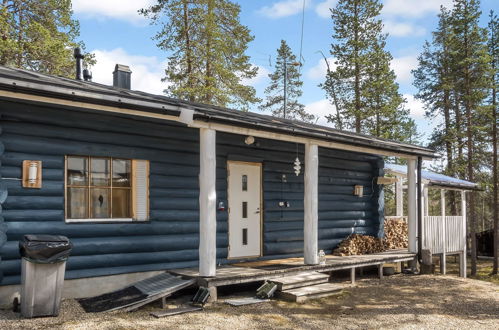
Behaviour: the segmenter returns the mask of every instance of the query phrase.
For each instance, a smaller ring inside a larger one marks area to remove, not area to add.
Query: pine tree
[[[249,105],[258,101],[254,87],[244,85],[242,79],[247,79],[255,77],[257,73],[257,67],[252,66],[249,62],[249,56],[244,54],[249,44],[254,38],[247,27],[239,23],[240,6],[232,1],[226,0],[157,0],[156,4],[141,10],[141,14],[151,19],[151,23],[160,25],[161,29],[154,37],[159,48],[169,53],[168,60],[168,65],[165,70],[166,76],[163,80],[170,84],[165,91],[168,95],[186,100],[222,106],[232,105],[246,110]]]
[[[467,150],[466,161],[466,175],[468,180],[474,182],[476,169],[480,166],[478,155],[485,153],[484,139],[485,140],[483,127],[486,127],[487,115],[484,111],[484,103],[490,84],[490,59],[488,55],[486,30],[478,26],[481,13],[479,7],[479,1],[473,0],[455,0],[453,11],[453,31],[455,39],[454,48],[454,61],[459,70],[461,77],[457,82],[456,86],[463,111],[464,123],[466,127],[466,146]],[[476,202],[476,193],[472,191],[469,195],[469,210],[471,245],[471,274],[476,276]]]
[[[73,56],[73,48],[78,47],[84,49],[84,43],[75,41],[79,35],[79,23],[72,18],[71,0],[4,0],[0,6],[0,64],[3,65],[32,70],[44,73],[74,78],[75,74],[75,68]],[[87,54],[85,63],[92,66],[95,62],[92,54]]]
[[[364,132],[382,138],[415,143],[418,137],[415,123],[409,116],[409,111],[405,106],[405,100],[398,90],[399,85],[395,82],[396,76],[394,72],[390,67],[392,57],[388,52],[384,51],[385,44],[385,40],[380,40],[380,43],[374,49],[373,58],[375,59],[371,66],[368,67],[365,90],[363,91],[366,98],[365,105],[365,109]]]
[[[415,79],[413,84],[419,89],[415,97],[421,100],[427,109],[426,117],[433,120],[440,115],[443,119],[443,123],[438,125],[430,140],[430,146],[445,153],[446,157],[446,166],[444,173],[451,176],[455,176],[457,174],[455,162],[455,151],[457,140],[457,134],[453,109],[454,99],[453,86],[455,73],[451,61],[451,56],[453,35],[452,32],[451,12],[442,6],[440,9],[438,28],[433,34],[433,38],[432,42],[426,42],[423,47],[423,51],[418,58],[419,64],[417,69],[413,71]],[[456,194],[450,193],[450,208],[451,214],[457,214],[456,199]]]
[[[359,133],[365,133],[377,136],[414,142],[416,128],[414,122],[409,117],[409,112],[404,106],[405,101],[398,91],[398,86],[395,81],[395,73],[390,68],[391,56],[385,49],[387,35],[382,33],[383,25],[379,17],[383,5],[377,0],[339,0],[336,6],[332,11],[333,29],[333,38],[336,42],[332,44],[330,53],[335,59],[336,68],[328,71],[325,82],[321,86],[329,97],[334,103],[337,113],[327,118],[339,128],[352,129]]]
[[[297,119],[309,122],[313,120],[314,116],[306,112],[303,104],[299,103],[298,98],[302,96],[302,86],[301,75],[298,68],[300,64],[296,62],[296,57],[292,52],[285,40],[281,40],[281,44],[277,51],[276,63],[274,72],[269,74],[270,82],[269,86],[265,89],[266,99],[265,103],[260,106],[260,110],[270,110],[273,116],[288,119]]]
[[[492,199],[494,242],[494,257],[493,274],[498,274],[499,260],[499,188],[498,149],[498,128],[499,122],[497,98],[497,90],[499,86],[499,19],[492,10],[490,13],[489,30],[488,29],[489,37],[488,48],[491,61],[492,77],[492,85],[490,90],[491,128],[490,132],[492,148]]]

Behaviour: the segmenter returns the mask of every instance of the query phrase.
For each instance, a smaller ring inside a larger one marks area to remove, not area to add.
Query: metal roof
[[[23,93],[80,102],[132,109],[149,112],[179,116],[182,108],[194,110],[193,120],[221,123],[239,127],[250,128],[297,136],[319,139],[324,141],[341,143],[356,146],[365,147],[414,156],[419,156],[429,158],[436,158],[440,156],[433,150],[425,147],[378,138],[372,136],[334,129],[329,127],[305,123],[300,121],[288,120],[251,112],[247,112],[180,100],[158,95],[118,88],[93,82],[89,82],[47,75],[25,70],[9,68],[4,66],[0,66],[0,90]]]
[[[423,180],[427,180],[430,184],[430,185],[435,186],[461,189],[462,190],[479,190],[478,184],[464,180],[448,176],[430,171],[426,170],[421,170],[421,176]],[[398,174],[407,177],[407,166],[395,164],[385,163],[385,171],[392,174]]]

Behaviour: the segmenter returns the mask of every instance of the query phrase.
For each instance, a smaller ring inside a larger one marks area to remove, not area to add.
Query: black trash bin
[[[72,244],[67,237],[56,235],[25,235],[22,241],[19,242],[19,248],[22,259],[21,298],[21,313],[23,317],[52,316],[58,316],[64,280],[66,261],[72,249]]]

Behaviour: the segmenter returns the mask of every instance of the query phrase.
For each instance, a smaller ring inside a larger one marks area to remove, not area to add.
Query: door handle
[[[260,208],[257,208],[256,212],[255,210],[255,214],[259,214],[260,212]]]

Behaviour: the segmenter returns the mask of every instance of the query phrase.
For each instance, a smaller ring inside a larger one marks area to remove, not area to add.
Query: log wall
[[[0,273],[3,285],[19,283],[20,265],[18,242],[24,234],[59,234],[68,236],[75,245],[67,265],[66,278],[74,278],[197,266],[199,237],[198,186],[199,160],[199,131],[172,123],[167,124],[151,121],[29,105],[2,101],[0,105],[0,172],[2,179],[0,186]],[[226,168],[227,160],[261,161],[263,165],[264,209],[264,258],[294,256],[301,255],[303,248],[303,165],[303,145],[262,139],[252,146],[245,145],[243,136],[217,132],[217,201],[227,203],[227,187]],[[83,155],[145,159],[150,160],[150,221],[143,223],[64,223],[64,155]],[[383,167],[378,157],[319,148],[319,248],[329,251],[351,233],[378,233],[381,206],[377,186],[371,185],[373,179]],[[25,189],[21,187],[21,164],[24,159],[41,160],[43,165],[42,189]],[[227,263],[227,212],[217,211],[217,263]],[[361,198],[353,196],[354,184],[363,184],[365,196]],[[298,154],[302,164],[302,170],[299,176],[294,175],[293,163]],[[289,201],[290,208],[278,207],[278,201]],[[281,180],[284,173],[287,180]]]

